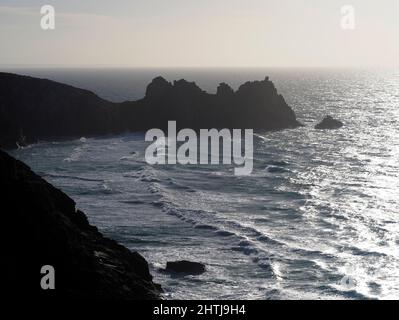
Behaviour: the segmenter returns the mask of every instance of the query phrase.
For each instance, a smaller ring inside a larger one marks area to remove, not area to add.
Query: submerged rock
[[[315,129],[336,129],[341,128],[344,124],[340,121],[335,119],[330,116],[326,116],[320,123],[315,126]]]
[[[192,262],[183,260],[184,261],[167,262],[166,268],[165,271],[170,272],[176,273],[180,273],[196,275],[204,273],[206,270],[205,265],[201,263],[196,262]]]
[[[103,236],[96,227],[90,225],[84,213],[75,209],[75,202],[65,194],[31,171],[29,167],[0,150],[0,187],[2,220],[1,245],[3,276],[2,289],[8,296],[47,297],[56,297],[102,299],[160,299],[160,286],[153,283],[147,261],[139,254],[131,251],[114,241]],[[47,264],[55,268],[55,290],[45,290],[41,289],[41,268]]]

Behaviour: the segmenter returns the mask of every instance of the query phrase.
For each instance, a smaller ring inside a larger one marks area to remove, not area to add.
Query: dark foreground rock
[[[210,94],[202,90],[193,82],[182,80],[171,83],[160,77],[156,78],[148,85],[145,97],[140,100],[121,103],[112,103],[101,98],[89,91],[48,80],[0,72],[0,146],[7,148],[14,148],[19,144],[31,143],[41,139],[58,139],[114,133],[121,133],[127,131],[143,131],[153,128],[167,128],[167,122],[174,120],[179,128],[203,129],[218,128],[246,128],[270,130],[293,128],[300,126],[293,111],[277,91],[273,83],[267,78],[262,81],[246,82],[235,91],[224,83],[220,84],[216,94]]]
[[[196,262],[192,262],[183,260],[184,261],[167,262],[167,264],[165,270],[166,272],[179,273],[189,274],[196,275],[204,273],[206,271],[205,266],[204,264]]]
[[[2,289],[7,296],[52,297],[88,298],[101,299],[160,299],[160,287],[153,283],[146,260],[140,255],[103,236],[95,227],[90,225],[85,215],[80,211],[75,209],[74,201],[31,171],[25,164],[0,151],[0,174],[1,216],[2,223],[1,242]],[[52,265],[55,269],[55,290],[42,290],[40,284],[42,276],[40,272],[43,265]]]
[[[335,119],[330,116],[326,116],[320,123],[315,126],[315,129],[337,129],[343,127],[344,124],[340,121]]]

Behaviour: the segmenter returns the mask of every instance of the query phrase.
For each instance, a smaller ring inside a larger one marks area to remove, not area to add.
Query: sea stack
[[[337,120],[330,116],[326,116],[320,123],[315,126],[315,129],[338,129],[342,127],[343,127],[344,124],[341,121]]]

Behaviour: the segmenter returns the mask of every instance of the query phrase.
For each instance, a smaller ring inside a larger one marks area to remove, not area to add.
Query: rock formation
[[[145,96],[142,100],[120,103],[112,103],[102,99],[91,92],[48,80],[0,72],[0,146],[9,148],[15,147],[17,142],[31,143],[39,139],[55,139],[132,131],[143,131],[152,128],[166,128],[168,120],[175,120],[180,128],[204,129],[215,128],[246,128],[272,130],[294,128],[300,125],[293,110],[289,107],[268,78],[262,81],[246,82],[236,92],[225,83],[220,84],[216,94],[209,94],[200,89],[195,83],[182,80],[171,83],[158,76],[148,85]]]
[[[136,252],[132,252],[114,241],[104,237],[95,227],[90,225],[85,215],[80,211],[75,209],[74,201],[31,171],[25,164],[0,151],[0,187],[2,220],[1,245],[3,273],[2,291],[9,296],[46,297],[58,297],[102,299],[159,299],[160,287],[153,283],[146,260]],[[55,290],[43,290],[40,285],[42,276],[41,269],[43,265],[52,265],[55,270]]]
[[[175,273],[181,273],[193,275],[197,275],[201,274],[205,272],[205,265],[201,263],[182,260],[184,261],[167,262],[166,266],[165,271]]]
[[[341,128],[344,124],[340,121],[335,119],[330,116],[326,116],[320,123],[315,126],[315,129],[336,129]]]

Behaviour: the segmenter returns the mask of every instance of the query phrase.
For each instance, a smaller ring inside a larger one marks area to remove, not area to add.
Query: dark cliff
[[[103,237],[96,227],[90,225],[85,215],[75,208],[74,201],[31,171],[25,164],[0,151],[0,186],[2,221],[1,244],[3,276],[2,289],[8,296],[28,296],[33,298],[48,297],[60,297],[106,299],[159,299],[159,287],[153,283],[146,260],[136,252],[132,252],[114,241]],[[43,265],[52,265],[55,270],[55,290],[42,290],[40,283],[42,275],[40,271]]]
[[[0,73],[0,144],[4,147],[16,147],[16,142],[31,143],[39,139],[54,138],[114,133],[129,131],[143,131],[152,128],[167,128],[167,120],[176,120],[179,128],[205,129],[210,128],[247,128],[271,130],[299,127],[294,111],[289,107],[268,78],[262,81],[246,82],[235,92],[227,84],[221,83],[216,94],[209,94],[199,88],[195,83],[181,80],[170,83],[161,77],[156,78],[149,84],[144,98],[135,102],[112,103],[102,99],[91,92],[52,81],[6,73]]]
[[[0,73],[0,145],[5,147],[14,146],[16,141],[22,141],[24,136],[29,144],[37,139],[49,137],[65,137],[81,135],[91,135],[112,132],[115,127],[115,113],[110,102],[101,99],[91,92],[48,80],[41,79],[4,73]]]
[[[141,100],[134,102],[126,102],[122,104],[123,112],[131,122],[125,125],[131,130],[138,129],[143,130],[150,128],[166,128],[168,120],[175,120],[179,128],[203,129],[216,128],[246,128],[272,130],[294,128],[300,125],[296,118],[294,111],[287,105],[282,96],[278,94],[274,84],[266,78],[262,81],[249,82],[242,84],[236,92],[226,84],[220,84],[216,94],[209,94],[199,88],[195,83],[184,80],[175,81],[171,83],[159,76],[148,85],[145,97]],[[138,115],[139,123],[133,120]]]

